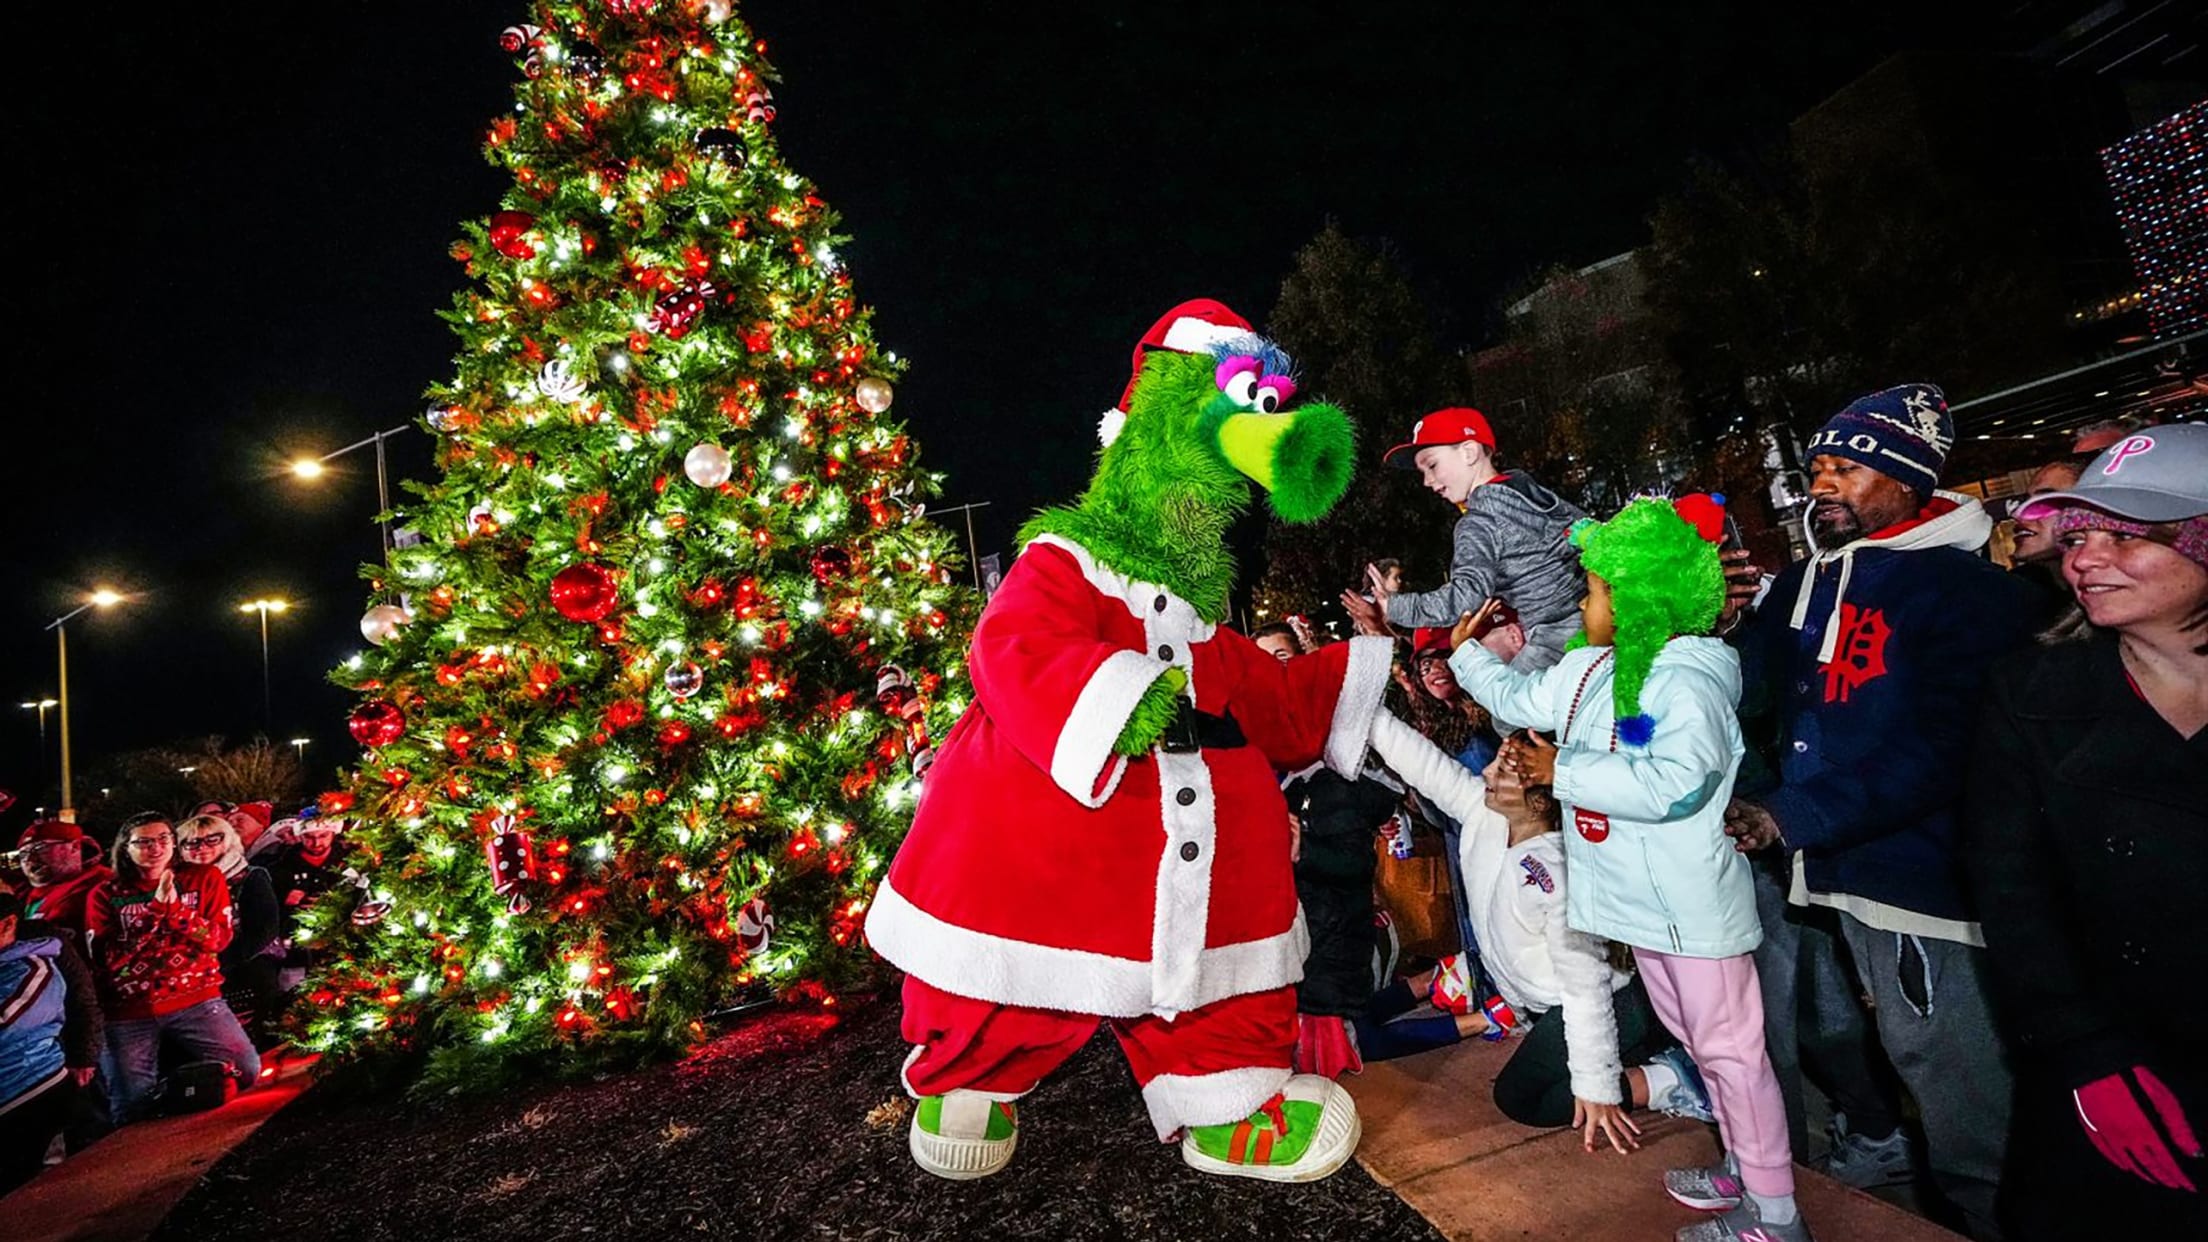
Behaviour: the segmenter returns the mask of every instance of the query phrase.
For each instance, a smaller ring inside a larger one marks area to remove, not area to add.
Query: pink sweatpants
[[[1644,984],[1658,1016],[1688,1049],[1709,1087],[1723,1143],[1739,1163],[1741,1180],[1749,1192],[1768,1197],[1792,1195],[1794,1180],[1787,1120],[1779,1087],[1765,1048],[1763,1005],[1753,958],[1748,953],[1717,959],[1680,956],[1635,947],[1633,952]]]

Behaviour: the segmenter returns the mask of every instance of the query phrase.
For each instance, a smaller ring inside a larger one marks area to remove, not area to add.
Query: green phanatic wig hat
[[[1652,739],[1655,721],[1641,710],[1640,695],[1655,660],[1667,642],[1675,636],[1707,634],[1721,613],[1726,589],[1717,545],[1723,534],[1723,496],[1695,494],[1678,498],[1646,497],[1635,499],[1607,522],[1584,520],[1574,525],[1570,539],[1580,549],[1582,565],[1609,585],[1615,625],[1613,699],[1619,741],[1643,747]]]

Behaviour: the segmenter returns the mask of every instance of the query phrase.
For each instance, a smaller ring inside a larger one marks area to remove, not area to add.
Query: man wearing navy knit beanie
[[[1863,396],[1832,417],[1810,442],[1812,556],[1782,573],[1739,638],[1747,684],[1743,710],[1759,701],[1778,718],[1778,785],[1734,804],[1727,826],[1744,852],[1777,845],[1793,854],[1791,901],[1833,909],[1874,1007],[1880,1042],[1919,1105],[1932,1179],[1979,1238],[1998,1236],[1992,1208],[2008,1127],[2010,1079],[1984,998],[1982,935],[1960,884],[1954,803],[1988,666],[2029,640],[2041,610],[2027,587],[1979,556],[1992,522],[1977,500],[1935,486],[1955,434],[1943,393],[1931,383],[1911,383]]]

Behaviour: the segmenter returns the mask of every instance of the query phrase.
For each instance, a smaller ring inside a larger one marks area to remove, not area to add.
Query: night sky
[[[1455,345],[1481,344],[1498,296],[1550,262],[1585,263],[1645,241],[1647,215],[1697,153],[1730,159],[1766,143],[1790,117],[1894,50],[1983,38],[1965,19],[1988,6],[1869,2],[1556,4],[854,3],[754,0],[741,6],[786,80],[776,89],[783,153],[843,215],[844,255],[882,343],[912,361],[895,406],[947,482],[940,505],[989,500],[982,550],[1003,547],[1019,517],[1086,480],[1095,416],[1119,394],[1132,341],[1170,304],[1214,295],[1261,322],[1297,247],[1333,216],[1353,235],[1390,238]],[[104,753],[186,737],[261,729],[259,633],[239,602],[273,592],[301,605],[272,623],[276,738],[312,737],[317,780],[348,754],[346,699],[322,674],[360,644],[358,563],[377,557],[372,458],[358,452],[317,486],[292,481],[281,464],[416,418],[424,387],[446,376],[455,341],[435,315],[465,278],[446,252],[462,218],[495,211],[505,183],[478,155],[484,124],[511,106],[512,61],[495,46],[520,0],[243,0],[170,9],[158,20],[45,3],[16,11],[10,157],[17,330],[0,483],[14,510],[0,623],[0,785],[29,795],[39,772],[34,716],[12,705],[55,689],[52,620],[95,583],[135,591],[130,605],[71,624],[72,701],[78,777]],[[397,476],[428,477],[428,443],[411,430],[390,445]]]

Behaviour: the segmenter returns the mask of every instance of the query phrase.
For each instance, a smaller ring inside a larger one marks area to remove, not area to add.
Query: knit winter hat
[[[1910,383],[1860,397],[1827,422],[1806,447],[1809,456],[1834,455],[1857,461],[1914,489],[1920,501],[1928,500],[1936,486],[1946,457],[1954,442],[1954,427],[1943,392],[1930,383]]]
[[[1572,542],[1580,549],[1582,565],[1609,585],[1615,624],[1613,702],[1619,741],[1643,747],[1651,740],[1656,722],[1641,711],[1640,695],[1655,660],[1671,637],[1708,633],[1722,610],[1726,589],[1718,552],[1724,521],[1722,495],[1695,494],[1672,500],[1660,497],[1637,498],[1606,522],[1581,521],[1572,528]]]

